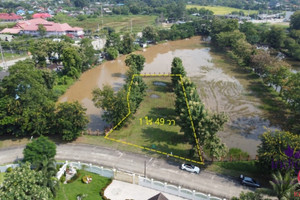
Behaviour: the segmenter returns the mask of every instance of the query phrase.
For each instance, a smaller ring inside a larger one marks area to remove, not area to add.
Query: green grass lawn
[[[61,15],[61,14],[55,17],[55,21],[61,23],[67,23],[72,26],[76,26],[81,27],[85,29],[89,29],[93,31],[97,30],[99,24],[100,29],[101,27],[106,27],[106,26],[114,28],[117,32],[126,32],[130,31],[130,27],[131,21],[132,19],[132,28],[133,32],[137,32],[142,31],[144,27],[151,25],[155,25],[155,22],[156,16],[138,15],[116,15],[106,16],[94,18],[88,18],[85,20],[81,21],[77,20],[77,18],[66,16],[68,15]],[[103,24],[102,25],[102,20],[103,20]]]
[[[0,172],[0,186],[2,182],[3,184],[4,179],[4,175],[5,173],[4,172]]]
[[[167,153],[171,153],[180,156],[187,157],[192,146],[185,142],[184,135],[180,131],[180,127],[176,123],[176,119],[177,115],[174,110],[175,106],[175,99],[176,97],[173,91],[170,77],[143,77],[144,80],[148,87],[146,95],[138,110],[131,120],[127,125],[119,130],[113,131],[108,137],[150,148]],[[166,86],[159,86],[152,84],[156,81],[166,83]],[[152,125],[146,125],[145,116],[152,120]],[[157,119],[163,120],[165,121],[163,125],[158,125]],[[166,120],[175,120],[175,125],[169,125],[169,121]],[[156,94],[158,98],[150,97]],[[132,148],[129,145],[128,148]]]
[[[223,15],[228,14],[234,11],[242,11],[246,14],[244,15],[248,15],[248,10],[239,9],[230,7],[216,6],[208,6],[192,5],[187,5],[186,7],[187,9],[194,8],[200,9],[203,8],[213,11],[215,15]],[[250,14],[258,13],[258,11],[252,10],[250,10],[249,13]]]
[[[81,175],[77,180],[71,183],[65,184],[60,184],[60,188],[55,199],[58,200],[72,200],[76,199],[77,195],[80,194],[85,194],[89,195],[84,199],[87,200],[100,200],[104,199],[100,196],[100,190],[108,185],[110,181],[110,179],[103,177],[100,176],[96,174],[81,170],[79,170],[79,171]],[[81,179],[84,175],[88,175],[92,176],[92,182],[88,184],[83,183]]]

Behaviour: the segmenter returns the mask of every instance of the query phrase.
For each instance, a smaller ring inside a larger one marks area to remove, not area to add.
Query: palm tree
[[[44,176],[44,180],[43,185],[49,188],[54,196],[55,198],[56,194],[56,190],[57,191],[59,186],[59,182],[56,177],[55,178],[57,172],[55,159],[53,158],[48,159],[45,155],[44,158],[44,159],[36,164],[37,168],[36,169],[37,171],[41,171]]]
[[[275,196],[280,200],[290,200],[294,195],[293,193],[296,189],[298,185],[297,183],[297,179],[293,177],[292,177],[290,172],[285,173],[284,177],[282,177],[282,175],[279,170],[277,173],[273,173],[272,176],[273,180],[269,182],[272,187],[272,189],[265,189],[267,188],[257,189],[257,190],[263,193],[271,196]]]

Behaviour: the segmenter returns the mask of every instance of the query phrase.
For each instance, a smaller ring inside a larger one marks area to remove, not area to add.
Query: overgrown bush
[[[9,173],[13,171],[13,168],[12,167],[8,167],[6,170],[7,173]]]
[[[60,182],[63,183],[65,182],[66,178],[64,175],[60,178]]]
[[[244,160],[248,158],[249,154],[246,152],[245,152],[238,148],[230,148],[228,153],[227,155],[229,159],[230,157],[234,160],[238,160],[243,159],[241,160],[245,159]]]
[[[57,171],[59,171],[59,169],[64,165],[60,164],[57,164],[56,167]]]

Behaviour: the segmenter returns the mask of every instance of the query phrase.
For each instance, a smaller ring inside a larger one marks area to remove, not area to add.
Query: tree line
[[[134,114],[137,110],[145,95],[146,89],[147,87],[143,80],[141,76],[138,76],[144,67],[145,59],[142,55],[131,54],[126,58],[125,62],[129,69],[126,73],[126,78],[124,86],[116,93],[111,86],[105,85],[102,89],[98,88],[93,91],[93,101],[96,107],[103,109],[105,112],[102,116],[107,123],[113,127],[122,121],[122,123],[117,128],[121,128],[125,123],[128,118],[124,119],[128,114]],[[129,102],[127,100],[127,95],[130,91]],[[128,104],[130,106],[128,109]]]
[[[201,149],[201,154],[205,149],[213,160],[215,158],[219,159],[227,154],[228,149],[224,143],[222,143],[220,139],[217,135],[218,131],[222,130],[223,126],[228,120],[227,116],[223,113],[214,113],[206,109],[199,96],[197,90],[196,86],[187,76],[186,78],[186,73],[180,58],[177,57],[173,59],[171,70],[171,74],[180,74],[181,78],[177,76],[172,76],[172,83],[174,87],[174,92],[176,95],[175,106],[175,110],[178,114],[179,120],[179,125],[187,140],[193,146],[191,152],[190,156],[194,156],[194,151],[196,148],[196,142],[194,134],[193,127],[191,123],[192,118],[197,139]],[[184,87],[185,93],[183,90]]]
[[[54,42],[50,40],[36,40],[30,47],[32,58],[24,61],[20,61],[9,68],[9,76],[6,76],[0,83],[0,135],[12,135],[18,137],[37,135],[48,135],[55,134],[60,136],[64,140],[72,140],[77,138],[86,127],[88,120],[85,114],[85,109],[78,102],[55,104],[58,98],[64,91],[59,88],[73,79],[77,79],[82,72],[88,69],[93,61],[94,56],[94,52],[89,39],[83,39],[79,47],[74,46],[67,42]],[[63,69],[55,72],[47,68],[46,59],[53,63],[63,63]]]
[[[216,18],[212,22],[210,35],[211,35],[213,44],[218,47],[226,51],[231,58],[236,61],[237,64],[245,69],[249,69],[260,76],[265,84],[269,86],[273,86],[275,91],[277,91],[282,98],[290,108],[291,112],[293,113],[294,119],[297,119],[300,113],[300,94],[299,87],[300,73],[292,73],[290,69],[292,67],[287,63],[274,57],[267,50],[257,49],[252,44],[247,41],[247,35],[239,30],[237,20],[228,20]],[[268,40],[272,40],[275,37],[276,44],[281,41],[273,35],[274,33],[272,27],[269,32]],[[296,120],[290,128],[291,131],[298,132],[299,130],[298,120]],[[248,33],[250,40],[255,39],[255,34]],[[243,30],[245,26],[253,26],[245,23],[239,27]]]

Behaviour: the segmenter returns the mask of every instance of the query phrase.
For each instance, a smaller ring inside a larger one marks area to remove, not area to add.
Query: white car
[[[181,167],[182,170],[186,170],[186,171],[199,174],[200,172],[200,168],[196,166],[189,164],[182,164]]]

